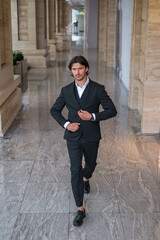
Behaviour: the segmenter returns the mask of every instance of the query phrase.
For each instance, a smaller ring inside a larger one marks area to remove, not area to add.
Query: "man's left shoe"
[[[78,210],[77,214],[73,222],[73,225],[77,227],[81,226],[83,223],[83,219],[86,217],[85,208],[84,211],[82,211]]]
[[[89,179],[88,181],[84,181],[84,193],[88,194],[90,191],[90,186]]]

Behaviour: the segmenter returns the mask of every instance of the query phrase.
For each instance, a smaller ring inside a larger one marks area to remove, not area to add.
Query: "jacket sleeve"
[[[113,102],[105,90],[104,86],[101,86],[100,90],[99,88],[99,99],[100,103],[102,106],[104,110],[105,111],[95,113],[96,117],[96,121],[106,120],[107,119],[114,117],[117,115],[117,111]]]
[[[62,89],[60,94],[58,98],[57,98],[55,103],[53,105],[50,111],[51,114],[54,119],[63,127],[64,127],[64,124],[68,121],[63,117],[62,113],[61,113],[65,105],[65,103],[63,93],[63,89]]]

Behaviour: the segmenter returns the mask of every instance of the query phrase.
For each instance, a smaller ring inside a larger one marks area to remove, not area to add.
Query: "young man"
[[[86,215],[84,206],[83,205],[83,199],[84,193],[90,193],[90,187],[89,180],[93,173],[97,163],[96,162],[99,144],[101,137],[99,121],[108,119],[116,116],[117,112],[115,107],[112,101],[106,92],[104,86],[97,83],[91,80],[88,76],[89,65],[86,59],[82,56],[75,56],[70,62],[68,66],[71,71],[74,78],[74,81],[70,84],[62,88],[61,92],[59,96],[54,104],[51,109],[51,114],[56,121],[63,127],[65,128],[64,139],[68,140],[67,141],[67,145],[70,159],[71,167],[71,181],[73,193],[76,204],[78,211],[76,216],[73,222],[74,226],[81,226]],[[68,110],[68,119],[65,119],[61,113],[62,109],[66,106]],[[85,161],[85,166],[86,167],[82,168],[82,158],[83,154]],[[99,107],[101,104],[103,108],[103,111],[99,112]]]

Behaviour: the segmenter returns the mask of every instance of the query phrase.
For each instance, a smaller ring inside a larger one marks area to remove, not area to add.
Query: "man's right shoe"
[[[84,193],[88,194],[90,191],[90,186],[89,179],[88,181],[84,181]]]
[[[82,211],[78,210],[77,214],[73,222],[73,225],[77,227],[81,226],[83,223],[83,219],[86,217],[85,208],[84,211]]]

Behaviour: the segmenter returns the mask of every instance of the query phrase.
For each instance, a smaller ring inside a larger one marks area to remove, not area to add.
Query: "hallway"
[[[128,109],[128,98],[127,91],[110,68],[106,68],[105,64],[95,50],[89,50],[85,54],[90,64],[90,78],[105,85],[107,91],[113,100],[119,113],[116,118],[101,122],[102,136],[98,157],[98,165],[91,181],[91,193],[85,196],[85,204],[87,215],[81,228],[74,228],[72,222],[76,212],[76,208],[71,190],[69,158],[63,134],[64,130],[50,117],[50,108],[60,92],[60,88],[73,80],[67,68],[68,62],[72,56],[84,54],[81,38],[78,45],[65,40],[65,48],[63,52],[58,52],[56,66],[46,70],[40,69],[29,72],[29,87],[23,96],[24,107],[13,123],[5,137],[0,139],[0,239],[7,240],[110,240],[160,240],[160,192],[158,163],[159,159],[159,135],[141,135],[139,117],[137,113]],[[40,78],[46,73],[46,79]],[[39,80],[34,78],[39,74]]]

